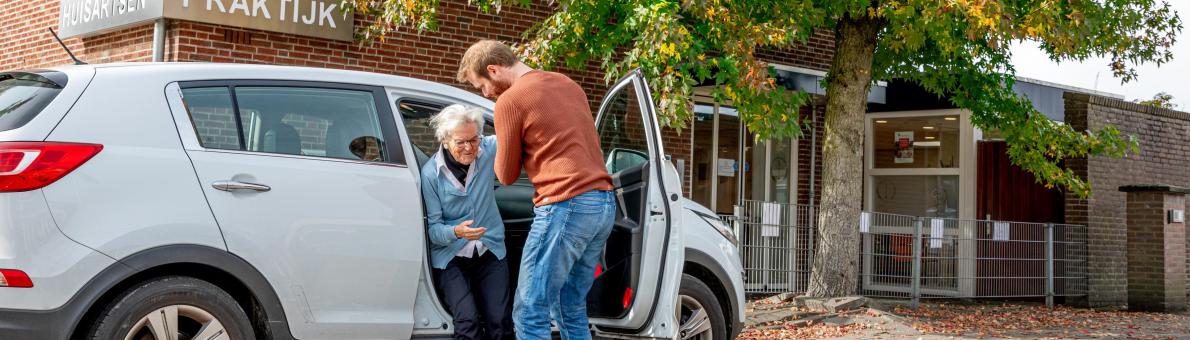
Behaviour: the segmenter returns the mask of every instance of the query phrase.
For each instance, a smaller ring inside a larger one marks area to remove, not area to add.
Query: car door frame
[[[609,89],[601,101],[595,120],[597,132],[612,95],[631,85],[637,98],[649,148],[649,170],[653,172],[650,177],[648,198],[645,209],[652,225],[652,219],[664,218],[665,228],[665,238],[659,242],[650,240],[643,247],[646,252],[655,245],[661,245],[660,268],[651,268],[641,265],[642,279],[649,273],[658,273],[647,314],[639,310],[641,295],[638,290],[631,308],[624,318],[616,319],[591,319],[598,332],[619,335],[636,335],[648,337],[671,337],[676,334],[677,326],[676,317],[671,313],[657,313],[664,306],[676,306],[684,254],[679,227],[680,222],[673,212],[681,196],[680,185],[673,177],[676,173],[666,159],[656,115],[656,108],[643,73],[637,68],[626,74]],[[660,193],[660,202],[655,202],[652,186]]]
[[[494,108],[494,103],[485,99],[478,101],[465,99],[455,96],[409,88],[397,87],[385,87],[385,92],[394,117],[401,140],[407,163],[413,174],[416,182],[420,186],[422,174],[420,164],[416,164],[415,147],[408,134],[406,123],[399,110],[399,103],[404,100],[410,100],[423,103],[448,105],[455,104],[461,104],[480,108],[485,111],[485,119],[489,119]],[[428,247],[424,252],[421,271],[419,275],[419,285],[424,286],[426,290],[423,295],[420,291],[415,301],[428,304],[427,308],[433,315],[418,314],[417,306],[414,306],[414,316],[418,319],[412,335],[416,338],[425,338],[448,337],[453,334],[452,316],[447,312],[446,308],[439,299],[438,288],[432,279],[432,268],[429,262]],[[422,212],[420,219],[423,229],[427,227],[424,203],[419,190],[417,204]],[[423,241],[428,237],[423,234]]]

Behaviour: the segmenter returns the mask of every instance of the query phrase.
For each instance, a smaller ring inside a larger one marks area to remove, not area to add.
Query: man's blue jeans
[[[588,325],[586,298],[594,279],[595,269],[612,228],[616,207],[613,193],[607,191],[589,191],[566,201],[535,207],[535,220],[524,247],[514,305],[513,318],[518,339],[551,339],[550,321],[551,317],[556,321],[563,340],[590,339],[591,335]]]

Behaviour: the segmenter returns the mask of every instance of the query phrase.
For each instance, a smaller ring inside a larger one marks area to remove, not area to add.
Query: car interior
[[[373,161],[384,161],[391,157],[385,148],[377,113],[370,93],[355,91],[285,87],[235,87],[240,120],[236,122],[229,88],[222,86],[185,89],[186,103],[192,115],[192,122],[200,133],[203,145],[208,148],[255,151],[262,152]]]
[[[240,87],[235,89],[248,150],[289,154],[317,156],[350,159],[363,159],[365,150],[352,150],[351,145],[354,140],[361,137],[372,137],[379,143],[380,130],[376,112],[371,103],[371,97],[354,91],[312,90],[297,88],[248,88]],[[374,159],[383,158],[383,149],[374,149],[381,154],[370,156]]]
[[[646,218],[644,205],[647,194],[648,164],[646,154],[629,150],[614,153],[605,142],[604,150],[613,160],[609,165],[616,190],[617,210],[614,226],[595,274],[596,278],[588,297],[588,316],[603,318],[617,318],[625,316],[630,308],[639,279],[643,233],[643,222]],[[513,185],[505,186],[494,182],[495,198],[505,226],[505,239],[510,270],[510,287],[515,287],[522,251],[534,218],[532,198],[535,190],[523,172],[521,176]],[[429,119],[447,105],[430,102],[403,100],[398,105],[405,128],[414,147],[414,156],[419,166],[425,164],[440,148]],[[494,127],[489,120],[483,130],[484,136],[495,134]]]

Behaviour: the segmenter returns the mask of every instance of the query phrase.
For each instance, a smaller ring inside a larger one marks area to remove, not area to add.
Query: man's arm
[[[521,172],[522,151],[523,113],[507,101],[498,101],[494,112],[497,150],[494,168],[498,180],[505,185],[511,185],[517,180]]]

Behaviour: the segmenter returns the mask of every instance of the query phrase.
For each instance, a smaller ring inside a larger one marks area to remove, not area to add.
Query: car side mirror
[[[615,148],[609,152],[608,156],[605,162],[606,167],[609,174],[612,174],[647,163],[648,161],[648,154],[635,150],[619,148]]]
[[[361,160],[368,161],[383,161],[381,152],[382,148],[382,143],[379,138],[372,136],[362,136],[354,139],[349,143],[349,151]]]

